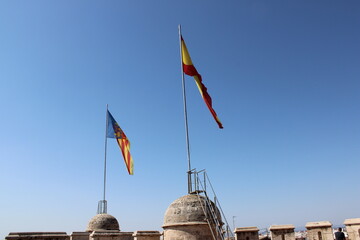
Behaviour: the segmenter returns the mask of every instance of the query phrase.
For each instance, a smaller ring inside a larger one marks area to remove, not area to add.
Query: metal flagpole
[[[105,146],[104,163],[104,184],[103,199],[105,202],[105,198],[106,182],[106,168],[107,152],[107,140],[108,124],[108,103],[106,106],[106,120],[105,137]]]
[[[106,169],[107,151],[107,142],[108,124],[108,104],[106,104],[106,120],[105,137],[105,141],[104,166],[104,177],[103,194],[103,200],[101,201],[99,201],[98,208],[98,214],[107,213],[107,204],[105,196],[106,190]]]
[[[180,23],[178,27],[179,31],[179,37],[180,49],[180,53],[182,81],[183,96],[184,112],[185,127],[186,133],[186,143],[187,149],[188,169],[188,193],[190,193],[192,192],[192,188],[191,169],[190,153],[189,140],[188,125],[187,114],[187,110],[186,97],[185,82],[183,68],[182,51],[181,26]]]

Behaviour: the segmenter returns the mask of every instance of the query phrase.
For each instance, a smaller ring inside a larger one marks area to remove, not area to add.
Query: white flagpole
[[[188,125],[187,112],[186,95],[185,82],[183,69],[182,50],[181,27],[180,23],[178,27],[179,31],[179,35],[180,51],[181,72],[182,78],[183,100],[184,110],[185,129],[186,131],[186,145],[187,149],[188,169],[188,193],[191,193],[192,191],[192,187],[191,170],[190,151],[189,140]]]

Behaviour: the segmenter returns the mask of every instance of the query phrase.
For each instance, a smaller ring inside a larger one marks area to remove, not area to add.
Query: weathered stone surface
[[[294,233],[295,226],[291,224],[287,224],[289,225],[272,225],[269,229],[271,232],[271,239],[274,240],[295,240],[295,231]]]
[[[344,222],[348,236],[348,240],[360,240],[360,218],[354,218],[352,219],[346,219]]]
[[[177,199],[170,205],[166,211],[164,219],[164,223],[163,227],[179,224],[191,224],[202,223],[207,222],[204,210],[205,208],[205,197],[195,194],[190,194],[184,196]],[[219,219],[221,220],[221,215],[217,209],[217,214]]]
[[[133,233],[134,240],[160,240],[160,236],[163,235],[158,231],[137,231]]]
[[[187,225],[182,228],[177,227],[165,229],[163,239],[166,240],[212,240],[214,239],[207,224],[203,224],[205,225],[201,225],[191,226]]]
[[[73,232],[70,236],[70,240],[89,240],[90,232]]]
[[[92,218],[88,224],[86,231],[89,232],[95,231],[110,230],[115,230],[120,231],[119,224],[116,218],[111,215],[107,214],[98,214]]]
[[[308,229],[313,228],[330,227],[333,225],[328,221],[320,221],[318,222],[310,222],[306,223],[306,226],[304,226]]]
[[[259,236],[258,231],[260,230],[256,227],[242,227],[240,228],[236,228],[234,232],[235,232],[235,239],[238,240],[259,240]]]
[[[344,222],[345,225],[360,225],[360,218],[354,218],[350,219],[346,219]]]
[[[215,229],[209,227],[206,217],[205,210],[206,202],[205,197],[195,194],[190,194],[179,198],[172,203],[171,204],[166,211],[164,218],[164,234],[163,239],[166,240],[211,240],[213,239],[213,235],[212,230],[215,234]],[[221,216],[218,209],[216,207],[215,210],[221,225]]]
[[[256,227],[241,227],[239,228],[235,228],[235,232],[234,230],[235,234],[237,232],[257,232],[260,230]]]
[[[291,224],[287,224],[289,225],[274,225],[270,226],[269,230],[271,231],[282,230],[290,229],[294,230],[295,228],[295,226]]]
[[[69,240],[70,238],[71,237],[65,233],[67,232],[12,232],[4,239],[9,240],[55,240]]]
[[[107,231],[95,231],[90,234],[90,240],[132,240],[134,239],[132,235],[133,235],[133,232],[121,232],[117,230],[109,230]]]
[[[334,240],[332,228],[332,224],[328,221],[321,221],[319,222],[308,222],[305,227],[307,228],[307,240]]]

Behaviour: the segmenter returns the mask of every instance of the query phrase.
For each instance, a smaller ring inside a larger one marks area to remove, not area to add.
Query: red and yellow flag
[[[217,115],[215,111],[212,107],[212,100],[210,96],[207,91],[207,89],[204,84],[203,84],[201,75],[199,74],[193,64],[190,56],[185,43],[181,35],[182,62],[183,66],[183,72],[188,75],[194,77],[196,83],[200,93],[207,106],[218,125],[221,129],[223,128],[222,124]]]
[[[123,131],[122,130],[109,111],[107,111],[108,116],[107,117],[107,137],[110,138],[116,138],[117,141],[120,148],[129,174],[133,176],[133,172],[134,166],[132,157],[130,153],[130,142]]]

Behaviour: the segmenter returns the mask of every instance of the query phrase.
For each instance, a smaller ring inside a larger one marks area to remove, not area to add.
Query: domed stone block
[[[208,225],[207,217],[211,223],[211,215],[210,211],[207,206],[205,197],[200,195],[194,194],[190,194],[184,196],[177,199],[172,203],[170,205],[166,211],[164,218],[164,222],[163,226],[164,232],[164,240],[208,240],[206,239],[213,240],[213,234],[217,235],[216,234],[216,230]],[[221,216],[219,211],[210,200],[210,203],[215,211],[217,218],[221,225],[223,224],[221,220]]]
[[[86,231],[89,232],[98,231],[111,230],[115,230],[120,231],[119,224],[116,218],[111,215],[107,214],[98,214],[92,218],[88,224]]]

